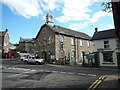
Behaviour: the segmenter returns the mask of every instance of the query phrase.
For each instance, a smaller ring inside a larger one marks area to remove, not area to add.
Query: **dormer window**
[[[110,48],[109,41],[107,40],[105,41],[104,42],[104,47],[105,49],[109,49]]]

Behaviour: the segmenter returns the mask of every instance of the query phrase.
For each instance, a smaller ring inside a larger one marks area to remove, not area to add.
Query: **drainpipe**
[[[85,57],[84,59],[85,54],[83,50],[82,52],[83,56],[83,61],[82,66],[86,65],[85,64]]]

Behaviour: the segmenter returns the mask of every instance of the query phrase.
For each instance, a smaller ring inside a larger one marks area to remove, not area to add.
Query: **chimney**
[[[8,32],[8,29],[6,29],[6,32]]]
[[[98,32],[98,28],[95,28],[95,32]]]

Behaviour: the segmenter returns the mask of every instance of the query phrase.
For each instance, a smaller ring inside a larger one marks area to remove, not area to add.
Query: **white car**
[[[27,60],[25,61],[28,63],[38,64],[36,65],[40,64],[44,64],[44,59],[42,59],[37,56],[29,56]]]
[[[24,59],[28,58],[30,56],[27,54],[25,55],[23,55],[19,58],[24,61]]]

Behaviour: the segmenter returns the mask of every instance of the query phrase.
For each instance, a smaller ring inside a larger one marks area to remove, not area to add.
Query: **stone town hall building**
[[[92,52],[92,42],[90,41],[91,37],[84,33],[71,30],[60,26],[54,25],[53,21],[52,23],[53,15],[49,13],[46,16],[46,22],[40,29],[35,39],[36,39],[37,43],[38,56],[43,57],[41,58],[45,58],[46,61],[50,63],[54,60],[58,63],[64,64],[67,63],[71,64],[80,63],[78,62],[82,61],[83,57],[83,52],[88,53]]]

